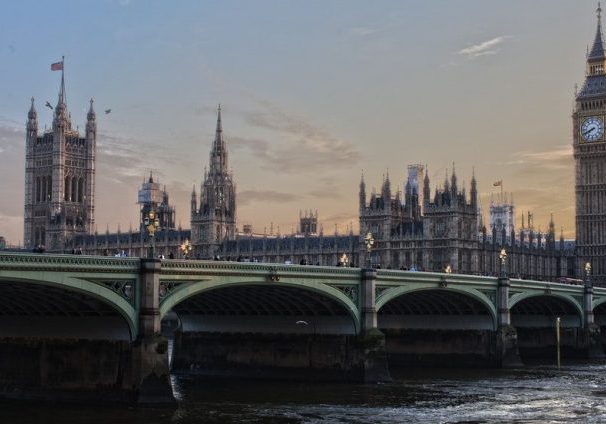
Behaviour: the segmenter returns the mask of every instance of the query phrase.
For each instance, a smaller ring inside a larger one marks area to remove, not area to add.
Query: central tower
[[[208,258],[220,254],[223,241],[235,238],[236,228],[236,204],[235,187],[232,174],[228,170],[228,154],[222,132],[221,109],[219,104],[217,116],[216,134],[210,154],[209,169],[204,175],[204,180],[201,185],[200,202],[198,207],[195,186],[192,193],[191,206],[191,220],[192,242],[196,255],[202,258]]]
[[[606,140],[604,134],[604,125],[606,113],[606,54],[604,50],[601,23],[601,9],[598,5],[596,34],[591,50],[587,53],[586,66],[586,77],[582,89],[576,95],[576,102],[573,113],[573,144],[575,163],[576,227],[576,250],[578,275],[581,274],[584,262],[591,262],[594,282],[606,284],[606,190],[604,186],[606,182]]]
[[[71,117],[67,108],[63,66],[63,62],[59,62],[62,73],[58,101],[54,111],[52,129],[39,133],[37,116],[33,97],[26,125],[25,193],[24,206],[24,244],[26,248],[41,247],[54,252],[62,252],[67,241],[78,235],[90,234],[94,227],[95,158],[96,154],[96,135],[97,131],[96,116],[91,99],[87,117],[84,137],[72,126]]]

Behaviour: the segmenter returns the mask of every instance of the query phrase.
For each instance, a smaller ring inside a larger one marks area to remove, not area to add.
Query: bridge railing
[[[56,271],[71,270],[82,270],[91,271],[100,269],[106,271],[133,272],[138,273],[140,268],[140,258],[122,258],[97,256],[57,254],[10,253],[0,252],[0,269],[9,269],[20,268],[30,270],[52,270]]]

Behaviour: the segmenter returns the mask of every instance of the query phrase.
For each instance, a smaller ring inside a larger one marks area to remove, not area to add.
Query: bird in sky
[[[52,110],[53,108],[51,104],[47,101],[45,106]]]
[[[106,109],[105,112],[105,114],[107,114],[111,113],[111,109]]]

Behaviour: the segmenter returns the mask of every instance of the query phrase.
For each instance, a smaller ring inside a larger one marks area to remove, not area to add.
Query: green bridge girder
[[[269,286],[290,287],[309,291],[327,297],[342,306],[353,318],[357,333],[362,329],[362,270],[355,268],[321,267],[292,265],[203,261],[163,260],[158,278],[158,301],[160,317],[164,316],[180,303],[202,293],[223,288],[245,286]],[[122,258],[70,255],[59,255],[0,252],[0,291],[6,283],[58,288],[79,293],[101,301],[112,307],[127,321],[133,339],[137,338],[139,330],[140,303],[142,279],[141,274],[141,260],[137,258]],[[471,297],[486,307],[496,328],[497,312],[497,278],[465,275],[386,270],[377,270],[374,292],[375,299],[374,307],[377,312],[390,301],[406,294],[423,291],[451,291]],[[514,279],[510,281],[509,308],[530,297],[547,296],[561,299],[573,306],[579,315],[583,316],[583,286]],[[594,288],[593,309],[606,302],[606,288]]]

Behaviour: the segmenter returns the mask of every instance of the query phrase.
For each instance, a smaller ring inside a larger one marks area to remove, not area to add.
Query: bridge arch
[[[601,326],[606,326],[606,296],[600,296],[599,298],[594,300],[592,306],[592,310],[594,314],[595,323]]]
[[[360,314],[356,302],[340,290],[323,283],[314,281],[287,281],[272,282],[256,279],[229,280],[216,278],[216,279],[187,283],[182,287],[175,290],[164,299],[160,306],[160,315],[162,319],[172,310],[176,310],[186,302],[193,303],[196,297],[205,296],[205,300],[198,307],[212,309],[212,304],[229,308],[237,314],[239,310],[242,314],[251,313],[260,315],[276,313],[281,307],[283,312],[290,308],[291,316],[300,316],[311,313],[317,312],[317,308],[341,308],[351,320],[351,332],[357,334],[360,330]],[[314,323],[308,331],[321,332],[323,328],[317,328]],[[340,313],[336,309],[332,309],[332,313]]]
[[[58,318],[78,317],[69,324],[74,327],[63,328],[64,332],[56,335],[62,337],[72,331],[80,338],[112,338],[134,340],[138,333],[138,318],[135,308],[125,299],[115,292],[99,284],[76,277],[47,273],[44,280],[32,278],[6,275],[0,277],[0,320],[4,320],[3,331],[12,330],[18,338],[20,322],[28,328],[28,320],[33,320],[39,325],[57,329],[65,326],[55,325]],[[44,328],[38,328],[42,336],[53,336],[54,332],[44,333]],[[107,324],[105,329],[99,328],[100,316]]]
[[[573,296],[566,294],[550,292],[551,293],[532,291],[514,294],[509,301],[509,306],[514,326],[538,326],[552,327],[555,323],[546,321],[546,318],[542,320],[537,320],[536,316],[551,317],[561,316],[562,320],[562,326],[573,327],[583,327],[583,307]],[[516,315],[531,315],[535,316],[532,321],[525,324],[520,321],[516,322]]]
[[[409,285],[400,287],[389,289],[382,294],[376,301],[376,308],[379,315],[384,307],[391,302],[403,296],[427,293],[430,294],[444,294],[450,298],[443,300],[449,303],[452,307],[457,308],[456,302],[467,299],[475,303],[475,307],[483,307],[489,316],[491,330],[496,329],[496,308],[490,299],[483,293],[473,288],[461,287],[447,287],[443,288],[429,287],[410,287]],[[439,310],[444,304],[441,305],[435,304],[435,310]],[[440,302],[436,298],[433,303]],[[431,303],[431,299],[425,299]],[[464,305],[459,306],[464,307]]]

